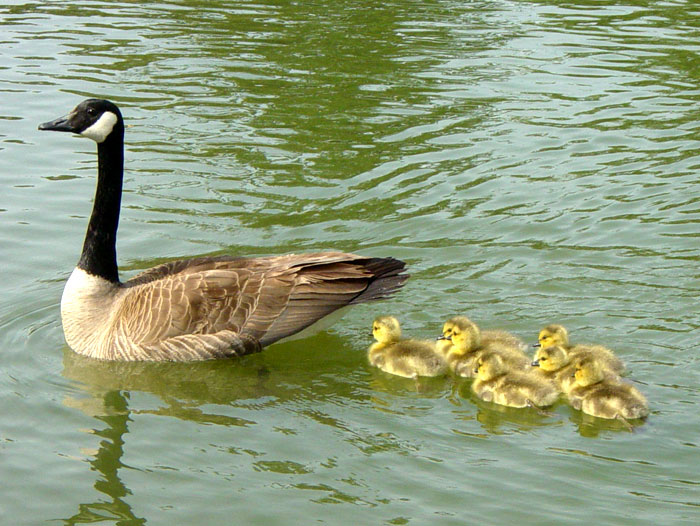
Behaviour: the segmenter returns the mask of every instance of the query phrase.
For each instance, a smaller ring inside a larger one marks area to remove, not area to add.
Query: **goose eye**
[[[542,357],[538,359],[541,361],[546,361],[547,359],[547,357]]]

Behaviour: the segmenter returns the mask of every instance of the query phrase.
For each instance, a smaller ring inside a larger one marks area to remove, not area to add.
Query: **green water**
[[[695,2],[437,1],[319,2],[7,2],[0,9],[0,379],[0,523],[15,525],[96,523],[108,525],[347,524],[697,524],[700,520],[699,388],[700,196],[700,6]],[[96,159],[92,141],[36,131],[38,123],[57,117],[88,96],[108,97],[120,105],[127,121],[126,181],[118,249],[123,278],[168,258],[224,253],[255,255],[331,248],[405,259],[413,276],[392,301],[355,307],[330,330],[237,361],[194,364],[111,364],[82,359],[64,345],[58,309],[63,284],[78,258],[94,192]],[[467,385],[447,379],[415,382],[384,375],[365,363],[372,318],[395,312],[411,336],[434,337],[447,317],[464,312],[485,328],[504,327],[533,342],[540,327],[555,320],[568,326],[573,338],[609,344],[627,362],[630,378],[649,398],[652,415],[631,433],[621,425],[586,417],[561,403],[548,418],[529,410],[505,410],[473,399]]]

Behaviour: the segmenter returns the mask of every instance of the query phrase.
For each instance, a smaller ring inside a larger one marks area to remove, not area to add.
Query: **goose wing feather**
[[[221,257],[186,260],[163,264],[141,273],[124,284],[125,293],[116,317],[119,321],[118,333],[141,346],[149,346],[181,335],[205,335],[228,331],[256,341],[265,346],[301,330],[328,314],[348,304],[382,298],[399,288],[408,276],[400,273],[405,265],[397,260],[370,258],[336,252],[317,253],[260,258],[241,258]]]

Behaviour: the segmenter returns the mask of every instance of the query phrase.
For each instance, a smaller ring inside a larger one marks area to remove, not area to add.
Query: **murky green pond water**
[[[0,9],[0,350],[0,471],[2,524],[265,524],[697,524],[700,520],[699,388],[700,200],[700,6],[694,1],[566,2],[562,1],[214,2],[7,2]],[[395,300],[356,307],[330,330],[238,361],[195,364],[112,364],[80,359],[64,343],[58,309],[63,283],[77,260],[92,200],[96,162],[93,142],[36,131],[37,124],[63,114],[88,95],[110,98],[120,104],[128,123],[125,191],[118,249],[123,277],[168,258],[219,253],[254,255],[330,248],[403,258],[414,276]],[[365,363],[371,319],[380,313],[398,313],[407,332],[423,338],[436,335],[444,318],[465,312],[486,328],[504,327],[533,342],[540,327],[551,321],[565,323],[577,339],[607,343],[626,361],[632,379],[651,401],[651,418],[632,433],[619,424],[588,418],[561,403],[550,418],[528,410],[505,410],[473,400],[467,385],[444,379],[416,383],[375,372]]]

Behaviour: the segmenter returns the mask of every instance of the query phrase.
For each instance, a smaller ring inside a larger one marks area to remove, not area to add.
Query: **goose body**
[[[443,328],[443,335],[438,338],[438,351],[444,358],[452,372],[461,377],[473,377],[477,360],[485,352],[494,352],[499,354],[509,367],[517,369],[527,369],[531,362],[523,352],[525,345],[520,339],[509,333],[499,330],[488,330],[482,332],[476,324],[465,316],[455,316],[444,323]]]
[[[409,378],[416,378],[420,376],[427,376],[431,377],[444,375],[447,371],[447,365],[443,359],[436,351],[435,342],[426,340],[402,339],[400,325],[396,318],[392,316],[380,316],[374,320],[372,330],[376,342],[369,347],[368,359],[371,364],[388,373]]]
[[[475,369],[476,378],[472,385],[473,392],[483,400],[511,407],[538,407],[552,405],[558,398],[559,392],[552,382],[528,370],[512,370],[498,353],[492,352],[485,352],[478,358]]]
[[[374,258],[339,252],[324,252],[255,258],[207,257],[170,262],[152,268],[123,283],[119,279],[115,248],[123,179],[123,119],[117,106],[106,100],[87,99],[64,117],[40,125],[39,129],[77,133],[96,141],[98,151],[98,180],[93,209],[80,258],[64,289],[61,301],[61,317],[67,343],[76,353],[107,360],[183,361],[221,358],[257,352],[267,345],[294,334],[344,306],[385,298],[399,289],[407,278],[404,262],[391,258]]]

